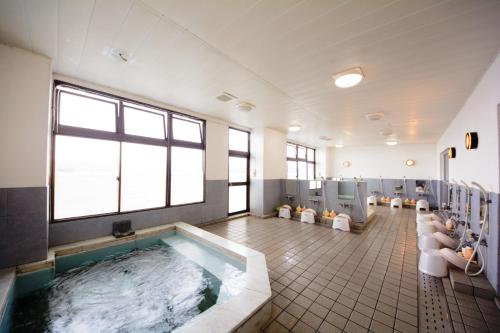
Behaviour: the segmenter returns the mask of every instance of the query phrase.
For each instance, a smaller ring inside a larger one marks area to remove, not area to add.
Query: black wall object
[[[465,146],[467,150],[477,149],[478,145],[478,136],[477,132],[467,132],[465,138]]]
[[[449,147],[448,150],[448,158],[451,159],[456,157],[456,148],[454,147]]]

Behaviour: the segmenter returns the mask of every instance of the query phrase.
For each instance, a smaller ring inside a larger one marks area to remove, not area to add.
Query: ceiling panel
[[[392,128],[402,143],[427,143],[436,141],[460,108],[491,61],[498,53],[500,45],[500,2],[493,0],[441,0],[183,0],[76,0],[68,1],[0,0],[0,41],[53,57],[56,72],[104,85],[250,127],[266,126],[285,131],[291,123],[302,123],[303,129],[298,133],[289,134],[290,138],[312,145],[332,145],[337,142],[353,145],[384,143],[384,137],[378,132]],[[333,87],[332,76],[336,71],[361,65],[366,77],[360,85],[346,90]],[[235,112],[235,101],[223,103],[214,98],[225,90],[257,106],[251,113]],[[364,113],[384,111],[387,117],[377,123],[364,120]],[[115,49],[123,49],[131,56],[125,64],[112,55]],[[333,141],[326,143],[319,141],[320,134],[332,137]]]

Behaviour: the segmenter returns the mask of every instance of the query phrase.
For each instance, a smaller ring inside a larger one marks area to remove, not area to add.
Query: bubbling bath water
[[[138,250],[67,271],[56,276],[49,287],[33,293],[17,301],[13,321],[13,332],[76,332],[80,333],[117,332],[169,332],[178,327],[216,303],[221,281],[200,266],[186,258],[170,247],[157,245],[146,249]]]

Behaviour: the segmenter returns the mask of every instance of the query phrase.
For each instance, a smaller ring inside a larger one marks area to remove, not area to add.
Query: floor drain
[[[420,333],[434,333],[438,332],[453,333],[452,322],[451,324],[444,288],[441,279],[418,272],[419,288],[419,304],[421,316],[420,317]]]

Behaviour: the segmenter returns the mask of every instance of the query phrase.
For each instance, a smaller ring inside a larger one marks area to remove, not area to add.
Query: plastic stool
[[[391,208],[402,208],[402,202],[401,198],[393,198],[390,203]]]
[[[291,218],[291,214],[289,209],[285,208],[280,208],[279,211],[279,217],[282,218],[290,219]]]
[[[345,216],[336,216],[333,220],[332,227],[333,229],[337,229],[342,231],[346,231],[348,232],[350,231],[349,220],[350,219]]]
[[[440,249],[440,243],[437,239],[432,236],[434,235],[423,235],[418,238],[418,247],[420,251],[424,250],[435,249]]]
[[[301,222],[313,224],[315,223],[315,216],[313,212],[305,211],[304,210],[301,214]]]
[[[422,200],[418,200],[416,204],[416,210],[419,211],[424,211],[428,212],[429,210],[429,204],[427,200],[420,199]]]
[[[423,250],[420,254],[418,269],[423,273],[436,277],[443,277],[447,276],[448,272],[447,265],[447,261],[441,256],[440,250],[432,249],[427,250]]]
[[[373,206],[377,206],[377,197],[375,196],[370,196],[368,197],[367,198],[367,205],[370,206],[370,205]]]

